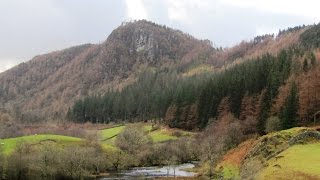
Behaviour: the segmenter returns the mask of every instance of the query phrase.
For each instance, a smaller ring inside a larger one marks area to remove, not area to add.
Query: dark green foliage
[[[260,113],[257,126],[258,131],[260,134],[264,134],[265,126],[266,121],[269,116],[269,111],[271,107],[272,103],[272,100],[277,96],[279,87],[283,84],[290,74],[291,68],[293,51],[290,51],[282,50],[276,58],[274,57],[269,56],[268,58],[270,59],[269,63],[269,67],[266,67],[269,69],[267,81],[266,80],[265,92],[263,95],[263,100],[262,98]]]
[[[169,106],[175,104],[178,108],[195,102],[199,95],[200,90],[200,86],[207,78],[203,76],[179,78],[175,71],[170,72],[164,70],[159,72],[147,71],[142,73],[136,83],[125,87],[122,91],[110,91],[102,96],[92,96],[76,101],[72,109],[71,119],[80,122],[107,122],[121,120],[126,121],[145,120],[155,118],[160,118],[164,116]]]
[[[316,65],[316,58],[313,52],[307,52],[304,59],[303,64],[303,71],[306,72]]]
[[[260,112],[258,121],[257,125],[257,129],[260,134],[264,134],[265,127],[266,121],[269,116],[269,111],[271,106],[271,102],[272,100],[270,96],[270,93],[266,92],[263,95],[263,99],[262,99]]]
[[[300,39],[302,45],[307,48],[316,48],[320,47],[320,23],[312,26],[306,30],[301,34]]]
[[[286,129],[291,128],[295,126],[297,121],[299,104],[298,91],[297,87],[295,83],[294,82],[291,86],[290,92],[287,98],[280,114],[280,117],[282,121],[282,129]]]
[[[314,54],[314,52],[313,54],[312,52],[308,54],[308,56],[310,60],[311,66],[315,66],[316,64],[316,58]]]
[[[265,129],[265,122],[270,115],[269,111],[274,98],[277,96],[279,87],[288,79],[292,70],[292,61],[293,57],[300,57],[302,52],[297,47],[293,47],[287,50],[283,50],[276,56],[266,54],[258,58],[250,60],[219,73],[213,74],[210,78],[207,74],[188,77],[181,77],[175,71],[171,71],[167,69],[156,71],[146,71],[140,75],[138,80],[131,85],[127,86],[121,91],[110,91],[102,96],[93,96],[85,98],[76,102],[71,110],[71,119],[80,122],[107,122],[120,120],[127,121],[140,121],[157,118],[162,119],[170,106],[176,106],[176,111],[173,120],[169,123],[170,127],[178,127],[181,121],[180,116],[188,110],[187,105],[197,104],[198,114],[199,120],[197,120],[198,125],[201,129],[206,126],[210,118],[216,119],[218,115],[218,107],[222,98],[229,97],[229,103],[230,111],[238,118],[241,112],[242,99],[246,94],[250,96],[260,94],[264,91],[260,106],[260,110],[257,127],[259,133],[263,134]]]
[[[208,121],[209,118],[215,118],[217,115],[217,108],[220,102],[223,97],[229,96],[230,108],[231,112],[237,117],[239,117],[242,99],[247,92],[249,94],[247,95],[260,94],[264,88],[267,91],[264,93],[258,125],[258,130],[262,133],[264,130],[265,121],[268,117],[273,98],[275,98],[278,93],[278,89],[285,81],[289,77],[291,70],[291,62],[294,51],[292,49],[281,51],[277,57],[267,54],[261,57],[233,67],[222,73],[218,74],[209,81],[203,89],[200,95],[199,102],[199,115],[201,122],[200,126],[204,127]]]
[[[308,65],[309,67],[308,63],[308,60],[306,59],[304,59],[303,64],[303,71],[306,72],[308,71]]]
[[[277,37],[281,37],[283,35],[289,33],[293,33],[301,30],[302,29],[303,29],[307,26],[303,25],[301,26],[289,27],[289,28],[281,30],[279,30]]]

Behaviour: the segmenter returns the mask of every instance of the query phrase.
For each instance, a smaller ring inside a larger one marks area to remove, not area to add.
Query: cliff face
[[[106,76],[113,78],[118,75],[126,76],[130,76],[131,72],[141,65],[145,65],[154,67],[167,66],[181,66],[195,60],[200,55],[204,54],[208,59],[213,54],[215,54],[215,50],[208,44],[204,41],[197,40],[191,36],[176,30],[144,21],[139,21],[132,23],[128,23],[121,26],[112,32],[108,38],[103,44],[103,57],[102,62]],[[198,51],[192,51],[196,49]]]

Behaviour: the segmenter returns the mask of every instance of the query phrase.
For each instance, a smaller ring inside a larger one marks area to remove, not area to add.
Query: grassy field
[[[14,151],[15,147],[16,147],[17,143],[22,142],[31,143],[29,144],[36,145],[47,141],[54,142],[60,145],[74,144],[78,144],[82,142],[83,141],[82,139],[68,136],[54,135],[32,135],[30,136],[24,136],[15,138],[3,139],[0,140],[0,147],[1,145],[5,154],[9,154]]]
[[[57,143],[57,145],[63,146],[73,144],[79,144],[85,141],[84,139],[74,137],[58,135],[42,134],[38,135],[32,135],[6,139],[0,139],[0,146],[4,153],[8,155],[13,152],[18,142],[22,142],[27,143],[33,145],[40,145],[45,142],[52,142]],[[163,127],[159,127],[159,128],[153,131],[151,124],[143,124],[143,128],[148,135],[150,136],[154,143],[162,142],[170,140],[178,139],[178,137],[173,135],[172,136],[173,132],[178,131],[184,136],[191,134],[185,131],[179,130],[169,130]],[[108,150],[112,149],[116,149],[114,142],[118,134],[124,130],[126,126],[124,125],[121,125],[109,128],[98,131],[99,140],[101,143],[102,148]]]
[[[146,132],[148,132],[152,131],[152,125],[144,125],[143,128]]]
[[[279,159],[274,158],[268,161],[268,166],[262,170],[258,176],[258,179],[281,179],[285,180],[296,179],[320,179],[320,143],[315,143],[313,144],[295,145],[284,151],[278,155]]]
[[[101,130],[100,130],[98,134],[99,134],[99,137],[101,141],[109,141],[109,140],[114,138],[120,133],[124,130],[125,126],[119,126],[115,127],[109,128]]]
[[[157,130],[149,133],[149,134],[151,137],[153,141],[153,142],[158,143],[156,142],[161,142],[165,141],[178,139],[178,137],[171,135],[167,132],[164,130],[160,130],[162,129],[158,130]]]
[[[152,126],[147,124],[148,125],[143,125],[143,128],[148,135],[150,135],[150,136],[154,143],[163,142],[165,141],[178,139],[178,137],[173,135],[173,130],[169,131],[168,129],[161,127],[159,129],[152,131]],[[126,126],[122,125],[124,126],[119,126],[105,129],[100,131],[99,133],[100,139],[103,143],[111,145],[113,145],[117,135],[123,131]],[[176,130],[174,131],[179,131],[182,136],[186,136],[191,134],[190,133],[185,131],[180,130]]]

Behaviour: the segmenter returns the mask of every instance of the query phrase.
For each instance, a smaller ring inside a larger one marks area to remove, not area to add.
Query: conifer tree
[[[306,72],[308,71],[308,60],[306,59],[304,59],[303,64],[303,71]]]
[[[282,129],[287,129],[296,126],[296,122],[298,117],[298,112],[299,104],[298,91],[297,87],[295,83],[294,82],[291,86],[290,92],[286,100],[281,113],[280,115],[282,122]]]

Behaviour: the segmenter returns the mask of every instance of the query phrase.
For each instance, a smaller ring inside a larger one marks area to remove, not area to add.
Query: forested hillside
[[[318,62],[319,58],[318,49],[319,45],[318,40],[319,25],[314,26],[290,28],[276,36],[273,45],[284,41],[291,42],[277,50],[263,51],[259,54],[239,55],[238,60],[228,58],[230,63],[225,66],[226,70],[204,72],[199,75],[184,76],[176,69],[166,69],[162,68],[147,70],[140,74],[136,82],[120,90],[109,89],[105,94],[97,94],[79,100],[69,109],[68,118],[81,122],[139,121],[150,119],[155,119],[167,124],[171,127],[175,127],[188,129],[203,128],[210,122],[220,118],[229,113],[250,126],[252,132],[264,133],[268,119],[275,119],[280,129],[286,129],[298,125],[310,123],[313,119],[313,114],[319,110],[314,104],[319,104],[320,98],[309,92],[317,90],[318,84],[316,77],[308,74],[319,72]],[[252,43],[261,46],[265,39],[273,38],[272,34],[254,38]],[[220,53],[227,54],[235,50],[231,49]],[[297,41],[290,41],[285,37],[291,37]],[[314,83],[313,88],[308,87],[312,81]],[[306,76],[310,82],[306,84]],[[307,95],[309,100],[305,99]]]
[[[320,107],[320,97],[316,94],[319,87],[317,79],[319,54],[319,25],[307,26],[299,26],[280,31],[278,35],[266,35],[258,36],[249,41],[244,41],[233,47],[229,48],[213,47],[211,42],[207,40],[198,40],[183,32],[143,20],[124,23],[112,32],[105,42],[101,44],[93,44],[83,45],[39,56],[29,61],[0,74],[0,93],[1,111],[7,112],[16,119],[25,122],[64,119],[68,119],[77,122],[107,122],[155,120],[173,127],[188,129],[194,129],[203,128],[209,123],[230,113],[251,127],[251,132],[265,133],[265,128],[269,117],[276,117],[276,122],[281,124],[281,128],[288,128],[298,124],[309,124]],[[296,113],[298,118],[292,118]]]

